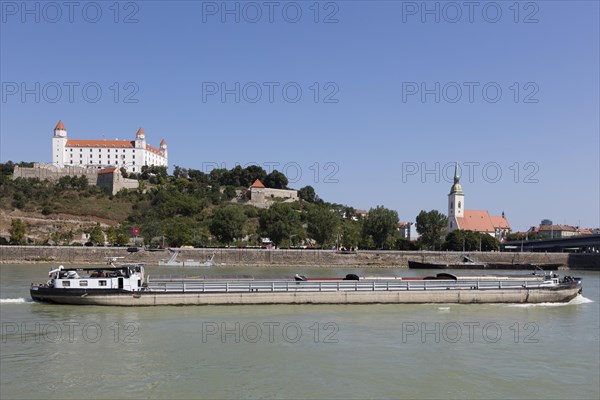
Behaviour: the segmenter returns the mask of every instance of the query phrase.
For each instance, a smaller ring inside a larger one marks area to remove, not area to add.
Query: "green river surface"
[[[127,308],[115,307],[53,305],[32,302],[29,295],[30,282],[46,282],[48,272],[54,265],[20,265],[0,265],[0,309],[2,327],[0,367],[2,399],[131,398],[274,398],[289,399],[340,398],[347,399],[382,398],[449,399],[453,398],[600,399],[600,273],[574,270],[566,274],[583,277],[583,294],[567,304],[513,305],[277,305],[154,307]],[[340,276],[347,274],[422,276],[440,271],[393,269],[246,267],[179,268],[147,267],[148,274],[218,275],[222,274]]]

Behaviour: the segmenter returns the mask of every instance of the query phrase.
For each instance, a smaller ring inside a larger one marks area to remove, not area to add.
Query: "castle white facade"
[[[168,156],[166,140],[162,139],[158,148],[153,147],[146,143],[144,131],[140,128],[137,132],[135,140],[90,140],[68,139],[67,130],[60,120],[54,130],[52,141],[52,164],[59,167],[70,166],[78,166],[104,168],[109,167],[126,168],[127,172],[140,173],[143,166],[168,166]]]

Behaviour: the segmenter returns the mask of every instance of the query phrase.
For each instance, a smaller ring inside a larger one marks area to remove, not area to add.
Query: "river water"
[[[568,304],[516,305],[327,305],[209,306],[132,308],[49,305],[31,302],[28,291],[29,283],[46,281],[49,265],[1,265],[0,270],[0,301],[2,329],[0,367],[2,399],[125,398],[280,398],[284,399],[323,398],[400,398],[433,399],[441,398],[598,399],[600,395],[600,276],[598,272],[571,271],[567,273],[583,277],[583,294]],[[149,274],[222,274],[343,276],[347,273],[418,276],[429,272],[398,269],[249,268],[174,269],[147,267]]]

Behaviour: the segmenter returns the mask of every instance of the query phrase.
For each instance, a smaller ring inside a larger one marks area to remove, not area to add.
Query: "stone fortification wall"
[[[61,167],[50,164],[35,163],[33,168],[16,166],[13,174],[13,178],[36,178],[53,182],[58,181],[61,177],[68,176],[85,176],[89,185],[95,185],[108,188],[111,193],[115,194],[120,190],[124,188],[129,189],[137,189],[139,185],[137,180],[123,178],[119,170],[115,170],[114,173],[107,173],[99,174],[98,168],[94,167],[67,166]]]
[[[97,168],[82,167],[78,166],[71,166],[59,167],[55,165],[49,164],[35,163],[33,167],[25,167],[15,166],[13,178],[37,178],[41,180],[46,180],[54,182],[65,176],[85,176],[87,179],[90,185],[97,185]]]

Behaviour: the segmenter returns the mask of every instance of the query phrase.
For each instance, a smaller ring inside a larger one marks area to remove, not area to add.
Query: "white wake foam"
[[[10,303],[14,304],[21,303],[29,303],[34,301],[30,298],[3,298],[1,299],[0,300],[0,304]]]
[[[513,304],[507,305],[510,307],[548,307],[546,306],[553,307],[562,306],[577,305],[589,303],[593,303],[594,301],[579,294],[577,296],[568,302],[564,303],[558,302],[532,303],[520,304]]]

